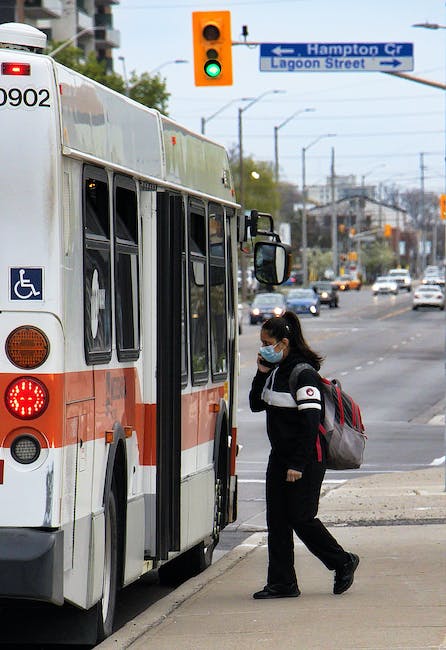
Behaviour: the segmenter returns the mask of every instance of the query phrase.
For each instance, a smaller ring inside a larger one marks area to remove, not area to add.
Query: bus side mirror
[[[263,284],[280,285],[288,279],[290,270],[290,247],[285,244],[276,242],[257,242],[254,251],[254,266],[256,279]]]

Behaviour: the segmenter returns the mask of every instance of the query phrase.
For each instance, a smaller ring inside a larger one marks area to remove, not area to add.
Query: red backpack
[[[295,398],[299,374],[303,369],[310,369],[318,375],[323,405],[323,413],[319,427],[320,433],[324,435],[327,442],[327,468],[335,470],[357,469],[362,465],[366,438],[359,405],[342,388],[339,380],[321,377],[311,365],[306,363],[300,363],[295,366],[290,376],[289,382],[291,395]]]

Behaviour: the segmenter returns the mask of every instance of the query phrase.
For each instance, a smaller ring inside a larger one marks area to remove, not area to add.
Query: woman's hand
[[[292,469],[288,469],[287,472],[287,476],[286,481],[289,482],[294,482],[302,478],[302,472]]]
[[[260,372],[265,373],[266,373],[270,371],[272,366],[270,364],[269,366],[265,365],[264,366],[264,361],[261,355],[259,354],[258,353],[257,360],[257,366]]]

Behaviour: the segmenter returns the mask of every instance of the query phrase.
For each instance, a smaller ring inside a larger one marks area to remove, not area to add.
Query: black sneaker
[[[333,593],[338,595],[343,593],[350,588],[354,580],[354,574],[359,564],[359,557],[353,553],[349,553],[350,558],[341,569],[336,570],[335,575]]]
[[[253,599],[268,599],[279,598],[298,597],[301,593],[297,586],[294,587],[286,591],[278,591],[266,585],[263,589],[253,594]]]

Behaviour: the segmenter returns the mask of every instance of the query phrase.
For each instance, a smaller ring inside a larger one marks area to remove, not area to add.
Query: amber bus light
[[[40,329],[30,326],[21,326],[12,331],[6,340],[5,349],[8,359],[16,366],[23,369],[33,369],[42,365],[48,357],[49,351],[49,342],[46,336]]]

